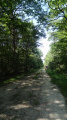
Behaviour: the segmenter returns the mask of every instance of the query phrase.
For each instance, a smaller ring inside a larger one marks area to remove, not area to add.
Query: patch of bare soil
[[[25,78],[10,84],[6,86],[1,87],[0,90],[0,120],[67,120],[67,116],[65,102],[63,97],[56,86],[51,83],[50,80],[49,76],[46,74],[44,70],[40,70],[35,74],[33,74],[29,76],[25,77]]]

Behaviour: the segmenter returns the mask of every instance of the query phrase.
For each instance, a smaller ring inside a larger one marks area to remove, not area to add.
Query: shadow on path
[[[67,116],[66,113],[64,100],[61,94],[56,86],[50,83],[50,79],[48,75],[43,71],[45,70],[41,70],[39,73],[33,74],[24,78],[24,79],[18,81],[13,83],[6,86],[1,87],[0,90],[0,120],[67,120]]]

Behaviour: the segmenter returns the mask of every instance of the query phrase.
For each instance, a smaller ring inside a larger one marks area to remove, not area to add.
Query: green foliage
[[[39,32],[37,27],[32,24],[32,23],[27,20],[26,19],[30,16],[28,15],[33,15],[37,14],[36,16],[38,16],[38,13],[41,9],[41,13],[42,12],[42,8],[39,2],[39,0],[36,3],[36,0],[34,1],[14,0],[10,1],[6,0],[7,1],[3,0],[3,1],[1,0],[0,3],[0,14],[1,12],[0,19],[0,80],[2,80],[7,76],[9,77],[11,75],[17,74],[21,72],[24,73],[32,71],[34,69],[40,68],[43,65],[40,54],[37,49],[39,36],[43,35]],[[36,7],[36,5],[38,6],[40,7]]]
[[[44,65],[47,66],[48,66],[51,61],[53,60],[53,56],[51,52],[51,50],[49,51],[48,52],[45,58],[45,62]]]
[[[58,70],[62,72],[65,71],[63,72],[67,72],[67,46],[66,48],[67,44],[67,33],[65,28],[64,27],[65,30],[62,29],[61,31],[60,27],[58,31],[57,29],[57,31],[52,33],[51,36],[51,37],[53,41],[52,45],[51,46],[51,51],[50,49],[51,54],[49,56],[49,53],[46,57],[46,60],[48,55],[48,58],[52,57],[52,59],[49,59],[49,64],[48,62],[49,65],[54,67],[54,69],[58,71]]]
[[[67,72],[67,16],[66,12],[67,14],[67,9],[66,5],[67,1],[66,0],[62,1],[64,0],[59,1],[61,0],[58,1],[56,0],[46,0],[47,4],[48,2],[49,11],[48,15],[49,19],[49,23],[48,28],[49,26],[52,27],[52,32],[50,33],[51,35],[49,39],[52,41],[50,53],[48,53],[46,57],[46,61],[45,61],[50,68],[57,71],[58,72],[62,72],[60,73]]]
[[[65,0],[57,0],[59,1],[55,0],[46,0],[46,4],[47,3],[49,7],[49,12],[48,10],[49,14],[50,15],[48,15],[50,20],[52,20],[50,22],[58,19],[59,18],[63,19],[63,17],[66,21],[67,19],[67,1]]]
[[[52,31],[50,34],[51,34],[49,40],[51,40],[52,41],[51,48],[47,55],[45,59],[45,64],[49,66],[46,70],[47,72],[50,76],[52,78],[51,81],[58,86],[60,90],[66,98],[67,96],[67,73],[66,75],[67,71],[67,6],[66,8],[67,1],[65,0],[58,1],[56,0],[46,0],[47,4],[48,2],[49,10],[48,16],[49,20],[49,24],[48,27],[51,27]]]
[[[10,36],[9,40],[7,37],[0,43],[1,50],[0,55],[0,69],[1,67],[0,71],[1,77],[7,75],[18,73],[22,71],[23,72],[27,72],[33,70],[31,69],[36,69],[41,67],[43,64],[41,58],[39,50],[38,52],[37,46],[38,36],[39,34],[34,26],[30,23],[25,22],[21,22],[21,26],[23,26],[23,30],[22,28],[21,30],[19,25],[18,34],[16,34],[18,38],[18,40],[16,44],[13,44],[17,46],[13,46],[11,36],[11,34],[9,34]],[[35,30],[36,32],[36,33],[34,32]],[[6,34],[7,36],[7,31]]]
[[[51,78],[52,83],[56,84],[57,85],[64,96],[67,97],[67,74],[60,74],[55,71],[53,71],[50,69],[48,69],[47,72],[50,76],[52,79]]]

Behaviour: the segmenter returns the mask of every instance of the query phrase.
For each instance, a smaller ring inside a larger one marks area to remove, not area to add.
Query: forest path
[[[67,113],[64,98],[61,94],[57,87],[50,82],[50,78],[43,69],[41,70],[35,74],[33,74],[22,79],[7,85],[0,88],[0,120],[67,120]]]

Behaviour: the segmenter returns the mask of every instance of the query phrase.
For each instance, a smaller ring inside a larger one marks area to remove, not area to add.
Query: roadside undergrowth
[[[64,97],[67,98],[67,74],[64,74],[58,73],[55,71],[53,71],[48,68],[46,71],[49,75],[51,78],[51,82],[57,85]]]
[[[26,73],[22,73],[11,77],[10,75],[9,79],[7,76],[7,79],[3,80],[0,80],[0,87],[11,83],[14,82],[19,81],[17,80],[22,80],[23,77],[24,79],[24,77],[33,73],[35,73],[40,69],[34,69],[36,70],[32,70],[31,72]]]

